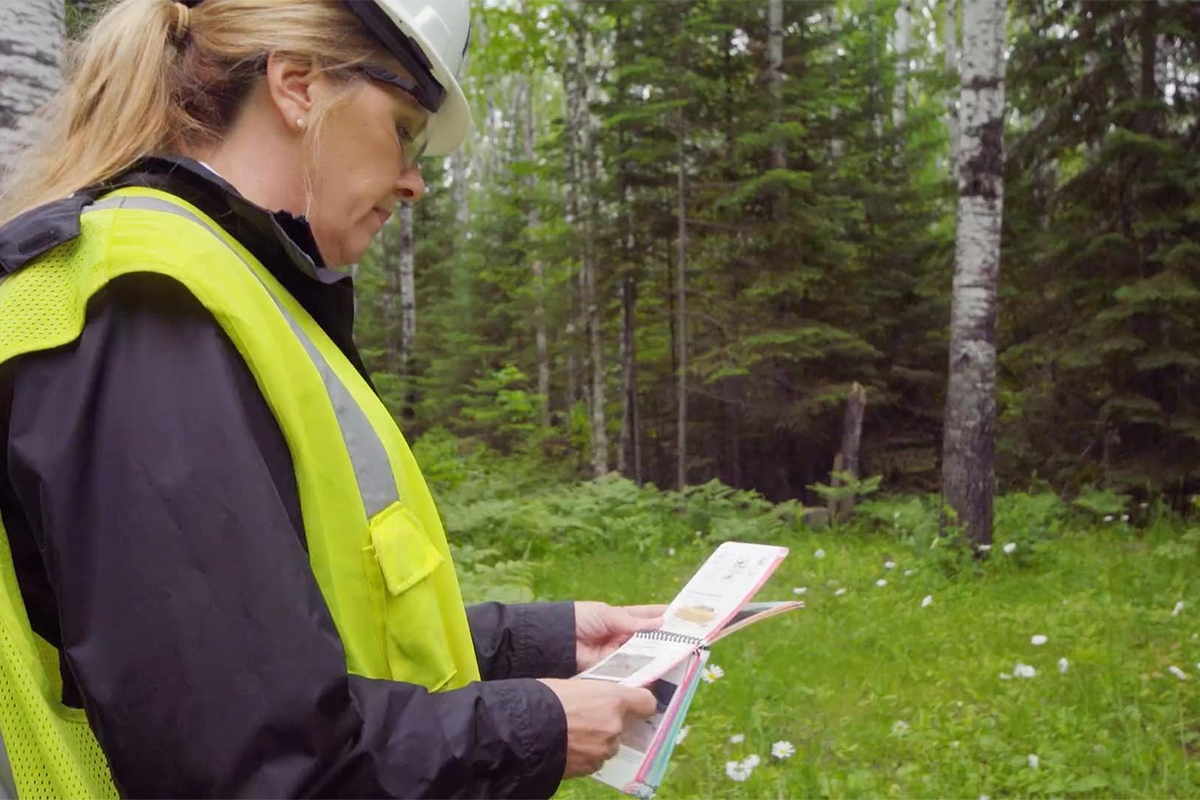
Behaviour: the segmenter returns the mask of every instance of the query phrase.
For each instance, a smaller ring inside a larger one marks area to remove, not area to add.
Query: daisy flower
[[[1185,605],[1184,601],[1180,600],[1175,605],[1171,613],[1172,617],[1177,616],[1183,611]]]
[[[1068,672],[1069,667],[1069,663],[1066,657],[1061,657],[1058,661],[1058,669],[1060,673],[1064,674]]]
[[[883,563],[884,569],[893,569],[896,567],[896,563],[890,560]]]
[[[771,754],[774,758],[782,760],[787,759],[793,756],[795,752],[794,746],[789,741],[778,741],[772,744],[771,750]]]
[[[1034,667],[1030,665],[1024,664],[1018,662],[1015,666],[1013,672],[1014,677],[1029,678],[1035,677],[1036,671]]]
[[[791,591],[795,595],[802,595],[807,593],[807,587],[796,587]]]
[[[725,673],[719,665],[713,664],[704,669],[702,674],[702,678],[705,682],[710,684],[723,677]]]
[[[1012,554],[1017,548],[1017,544],[1014,542],[1009,542],[1004,545],[1002,549],[1005,554]]]
[[[730,737],[729,742],[733,744],[738,744],[744,742],[745,737],[744,734],[738,733]]]
[[[1027,762],[1030,769],[1038,769],[1040,761],[1038,756],[1035,754],[1029,754],[1027,757]]]
[[[1037,634],[1031,637],[1031,644],[1035,646],[1041,646],[1047,643],[1048,637],[1041,634]]]
[[[835,596],[841,596],[845,594],[846,590],[844,587],[836,590],[834,593]]]
[[[902,736],[906,734],[910,729],[910,725],[904,720],[897,720],[893,725],[891,731],[893,735]]]
[[[814,553],[814,557],[818,559],[823,559],[826,555],[824,550],[819,548]]]
[[[921,604],[921,608],[925,608],[931,605],[933,601],[932,595],[927,595],[922,599]]]
[[[1187,680],[1187,674],[1175,665],[1171,665],[1167,668],[1169,672],[1180,680]]]
[[[680,728],[675,741],[676,746],[682,743],[688,735],[690,728],[689,726],[684,726]]]
[[[876,580],[875,585],[879,587],[883,587],[887,585],[887,580],[883,578]]]
[[[741,761],[728,761],[725,766],[725,770],[727,777],[736,782],[743,782],[749,778],[753,768],[747,768]]]

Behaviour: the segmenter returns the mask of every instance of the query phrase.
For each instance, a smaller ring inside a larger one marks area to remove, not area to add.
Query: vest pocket
[[[391,679],[423,685],[433,692],[452,680],[456,672],[435,588],[434,572],[446,565],[446,559],[430,541],[420,521],[399,503],[394,503],[371,520],[370,531],[372,544],[364,548],[363,555],[374,615],[380,621],[379,629]]]

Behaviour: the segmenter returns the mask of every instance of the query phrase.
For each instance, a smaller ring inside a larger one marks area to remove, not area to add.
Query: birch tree
[[[537,365],[537,392],[543,399],[541,422],[544,428],[550,425],[549,411],[550,369],[545,313],[545,292],[544,265],[540,257],[535,256],[530,260],[534,283],[534,316]],[[525,161],[532,167],[536,160],[535,149],[534,84],[535,76],[532,72],[526,79],[524,96],[523,145]],[[537,203],[531,200],[526,215],[527,232],[532,235],[541,223]],[[526,187],[532,187],[533,180],[531,175],[525,179]]]
[[[896,24],[895,39],[895,61],[896,78],[893,101],[893,123],[897,128],[905,123],[908,97],[908,68],[912,21],[911,12],[911,0],[900,0],[895,13]]]
[[[609,450],[605,409],[606,399],[606,372],[604,362],[602,335],[597,298],[597,280],[593,237],[597,204],[591,196],[593,167],[595,160],[588,98],[590,78],[587,62],[587,31],[581,0],[568,0],[566,7],[571,19],[570,58],[569,67],[576,73],[568,88],[568,100],[574,146],[575,211],[579,225],[580,283],[584,326],[588,337],[589,383],[587,387],[593,470],[596,478],[608,472]]]
[[[783,6],[783,0],[768,0],[768,61],[766,77],[771,93],[773,123],[778,126],[782,120]],[[775,139],[771,145],[771,168],[777,170],[785,170],[787,166],[785,143],[780,139],[777,130]],[[773,218],[778,221],[783,217],[786,195],[781,187],[775,194],[773,200]]]
[[[954,277],[952,287],[949,356],[949,380],[944,418],[942,479],[944,496],[975,547],[990,544],[992,532],[993,457],[996,402],[996,307],[1003,201],[1004,148],[1003,150],[1006,0],[963,0],[963,44],[960,113],[960,150],[957,165],[958,199]]]
[[[399,290],[401,314],[400,339],[400,361],[401,375],[405,382],[406,407],[413,395],[414,361],[414,346],[416,330],[416,311],[414,273],[414,255],[413,206],[408,203],[402,203],[399,208]]]
[[[0,0],[0,188],[3,183],[3,176],[19,156],[19,152],[38,136],[38,124],[35,114],[61,87],[61,55],[65,29],[65,0]]]

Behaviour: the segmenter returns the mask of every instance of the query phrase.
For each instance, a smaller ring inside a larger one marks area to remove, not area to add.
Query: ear
[[[271,52],[268,56],[266,74],[268,92],[273,105],[279,114],[284,128],[297,132],[301,130],[304,123],[298,124],[298,120],[307,120],[323,87],[324,77],[313,62]]]

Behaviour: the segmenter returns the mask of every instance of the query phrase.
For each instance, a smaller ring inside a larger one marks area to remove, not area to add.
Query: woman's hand
[[[567,722],[567,754],[564,778],[573,778],[593,773],[618,752],[620,735],[631,721],[651,716],[657,710],[657,703],[653,694],[646,689],[595,680],[562,680],[546,679],[541,681],[555,693],[562,704]]]
[[[615,607],[599,602],[575,602],[577,667],[579,671],[586,670],[598,663],[621,646],[637,631],[658,629],[662,624],[662,617],[667,605],[648,605]]]

